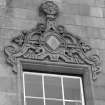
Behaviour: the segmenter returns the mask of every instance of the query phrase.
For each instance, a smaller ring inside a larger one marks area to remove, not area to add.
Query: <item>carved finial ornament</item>
[[[100,59],[98,55],[96,55],[88,56],[87,53],[88,52],[92,50],[90,46],[88,45],[78,37],[72,34],[67,31],[66,30],[64,26],[60,25],[57,26],[56,23],[56,19],[59,13],[59,11],[58,7],[54,2],[50,1],[46,1],[45,3],[41,4],[40,9],[39,7],[40,12],[46,19],[45,18],[45,23],[38,23],[37,26],[29,31],[22,31],[20,35],[19,36],[12,39],[12,43],[16,43],[14,44],[18,46],[17,47],[13,45],[5,47],[4,51],[8,58],[7,59],[8,63],[12,64],[13,66],[16,65],[17,61],[18,58],[30,60],[35,60],[35,62],[39,61],[43,62],[47,61],[52,62],[62,62],[65,64],[76,64],[89,65],[91,66],[92,76],[94,80],[96,79],[98,71],[99,73],[100,71]]]

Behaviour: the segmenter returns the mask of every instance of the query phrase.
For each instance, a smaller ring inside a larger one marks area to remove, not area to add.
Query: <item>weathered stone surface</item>
[[[99,7],[105,7],[105,1],[103,0],[95,0],[95,5]]]
[[[95,7],[91,7],[90,10],[90,16],[101,17],[103,17],[103,8]]]
[[[0,104],[3,105],[18,105],[18,100],[16,99],[18,99],[16,94],[10,94],[2,92],[0,92]]]
[[[102,73],[105,74],[105,50],[100,50],[99,52],[102,62]]]
[[[6,0],[0,0],[0,5],[1,7],[5,7],[6,5]]]
[[[95,0],[62,0],[66,2],[66,3],[75,4],[83,4],[94,5],[95,4]]]
[[[78,4],[69,4],[68,2],[68,5],[66,2],[62,3],[62,6],[60,11],[62,12],[60,13],[73,15],[74,14],[75,15],[88,16],[90,15],[90,9],[89,5],[83,4],[85,5],[80,4],[82,5]],[[68,12],[68,10],[69,10],[69,11]]]
[[[94,89],[95,94],[94,92],[95,95],[95,99],[98,100],[105,100],[105,86],[95,86]]]
[[[89,39],[93,38],[94,39],[99,38],[100,40],[100,29],[98,28],[93,27],[83,26],[82,31],[82,35],[86,36],[86,38],[91,38]]]
[[[27,0],[8,0],[7,3],[7,7],[11,7],[20,8],[24,8],[37,10],[38,6],[39,4],[40,6],[40,3],[44,0],[29,0],[31,1]]]
[[[87,26],[100,28],[104,28],[105,26],[105,22],[104,18],[99,18],[86,16],[76,16],[77,22],[76,24],[79,25]]]
[[[6,39],[4,40],[9,39],[10,39],[20,34],[20,30],[14,29],[2,28],[0,28],[0,39]]]
[[[65,15],[69,14],[74,15],[72,14],[79,15],[80,8],[79,10],[80,6],[79,4],[70,4],[68,3],[67,5],[67,2],[64,2],[62,5],[61,10],[60,10],[62,14],[67,14]],[[68,12],[68,10],[69,10],[69,11]]]
[[[61,24],[67,24],[76,25],[85,26],[92,27],[101,28],[105,28],[105,19],[103,18],[99,18],[91,16],[92,17],[87,16],[73,15],[65,15],[61,17],[60,16],[59,21],[61,21]],[[62,21],[60,20],[65,19]]]
[[[0,87],[0,92],[14,93],[18,92],[17,91],[17,85],[16,78],[15,77],[11,77],[7,76],[9,77],[4,76],[6,77],[2,76],[0,78],[0,84],[2,84]]]
[[[15,74],[12,72],[11,71],[12,68],[5,64],[0,64],[0,77],[7,76],[8,77],[9,76],[13,76]],[[5,63],[6,63],[6,62],[5,61]]]
[[[105,39],[105,29],[100,29],[100,37],[103,39]]]
[[[86,34],[82,34],[82,31],[84,27],[75,25],[65,25],[65,26],[67,30],[75,35],[85,38],[87,37]]]
[[[5,13],[6,13],[6,17],[7,16],[18,18],[29,20],[34,20],[39,16],[35,14],[38,14],[33,10],[26,9],[20,8],[8,8]]]
[[[105,105],[105,100],[96,100],[95,103],[95,105]]]
[[[105,49],[105,40],[103,39],[89,39],[90,43],[90,44],[93,48],[100,49]]]
[[[27,20],[16,18],[0,17],[0,24],[1,22],[0,27],[3,28],[13,29],[22,30],[29,29],[35,26],[36,25],[36,21],[31,20],[33,21],[29,20]]]
[[[94,86],[100,86],[105,87],[105,74],[103,73],[99,75],[99,78],[101,79],[97,79],[94,83]]]
[[[105,7],[105,0],[53,0],[59,5],[60,9],[60,14],[62,14],[58,17],[57,24],[60,24],[66,26],[67,30],[75,35],[82,37],[84,40],[88,41],[89,45],[93,47],[95,51],[95,52],[100,55],[102,62],[102,71],[98,78],[94,83],[95,105],[105,105],[105,9],[102,7]],[[46,0],[0,0],[0,105],[18,105],[17,99],[18,99],[15,93],[17,92],[16,85],[17,85],[16,81],[16,76],[11,70],[12,68],[6,63],[4,54],[3,53],[3,48],[9,44],[11,39],[19,34],[20,30],[28,30],[35,26],[38,20],[42,21],[38,16],[37,12],[39,4],[45,1]],[[90,105],[91,101],[90,97],[88,101],[89,105]],[[87,88],[91,88],[88,85]],[[87,91],[87,94],[91,94],[89,93]]]
[[[79,15],[84,16],[90,16],[90,9],[89,5],[85,4],[83,5],[79,5]]]
[[[11,42],[8,42],[11,40],[2,38],[0,40],[0,51],[3,51],[5,45],[7,45]],[[5,40],[5,41],[4,42],[4,40]]]

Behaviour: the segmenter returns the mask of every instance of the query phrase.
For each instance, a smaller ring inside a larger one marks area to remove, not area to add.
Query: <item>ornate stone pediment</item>
[[[20,35],[12,39],[12,45],[5,47],[4,51],[7,56],[7,59],[8,63],[12,64],[13,66],[16,65],[17,61],[19,58],[28,60],[32,60],[36,62],[38,61],[42,62],[46,62],[46,61],[50,62],[54,62],[58,64],[62,63],[65,64],[75,64],[80,65],[78,64],[85,65],[90,65],[91,67],[92,75],[93,79],[96,79],[96,75],[99,71],[100,73],[100,60],[99,56],[95,54],[89,57],[87,53],[92,50],[90,46],[88,45],[78,37],[68,32],[63,25],[56,25],[56,19],[59,13],[59,10],[57,6],[54,2],[50,1],[48,1],[42,4],[41,4],[40,8],[39,8],[41,16],[44,17],[45,21],[44,23],[38,23],[36,27],[28,31],[22,31]]]

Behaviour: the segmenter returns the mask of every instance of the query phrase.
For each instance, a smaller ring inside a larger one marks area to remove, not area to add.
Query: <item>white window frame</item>
[[[91,70],[90,66],[86,65],[68,64],[70,65],[66,64],[65,65],[63,64],[50,63],[46,62],[48,63],[35,62],[31,60],[30,61],[19,59],[19,61],[14,69],[18,71],[17,78],[18,76],[18,97],[19,105],[24,105],[24,98],[23,83],[23,73],[24,71],[31,72],[50,73],[58,74],[71,75],[81,75],[83,80],[83,84],[84,96],[85,105],[95,105],[94,94],[94,90],[93,83],[91,75]]]
[[[45,105],[45,101],[46,99],[49,100],[56,100],[63,101],[63,105],[65,105],[65,101],[72,102],[80,102],[83,104],[81,105],[85,105],[84,99],[84,95],[82,82],[82,78],[78,76],[72,76],[62,75],[50,74],[44,73],[30,72],[23,72],[23,83],[24,97],[24,105],[26,105],[26,98],[37,98],[35,99],[39,98],[37,99],[43,99],[44,101],[44,105]],[[43,92],[43,97],[38,97],[26,96],[25,93],[25,79],[24,81],[25,77],[24,75],[26,74],[31,75],[38,75],[42,76],[42,80]],[[44,78],[45,76],[56,77],[60,77],[61,80],[62,92],[63,99],[49,98],[45,98],[45,91],[44,82]],[[63,78],[79,79],[80,81],[80,85],[81,95],[82,97],[80,98],[82,98],[81,102],[80,100],[70,100],[64,99],[64,91]]]

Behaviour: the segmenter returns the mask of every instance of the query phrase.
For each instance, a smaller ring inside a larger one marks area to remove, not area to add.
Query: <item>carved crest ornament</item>
[[[34,28],[28,31],[22,31],[20,35],[12,39],[12,41],[11,42],[15,44],[13,44],[4,48],[4,51],[7,56],[7,62],[13,65],[13,66],[16,65],[17,61],[18,58],[43,62],[49,61],[47,62],[55,62],[59,65],[62,61],[65,64],[73,64],[90,65],[92,74],[92,78],[95,80],[97,76],[97,72],[98,74],[100,71],[100,60],[99,56],[95,54],[90,56],[86,53],[92,50],[90,46],[88,45],[78,37],[68,32],[63,25],[56,25],[56,19],[59,14],[59,10],[57,5],[53,2],[51,1],[47,1],[43,3],[42,3],[40,7],[39,8],[40,15],[44,18],[45,22],[43,23],[38,23],[36,26],[36,28]]]

